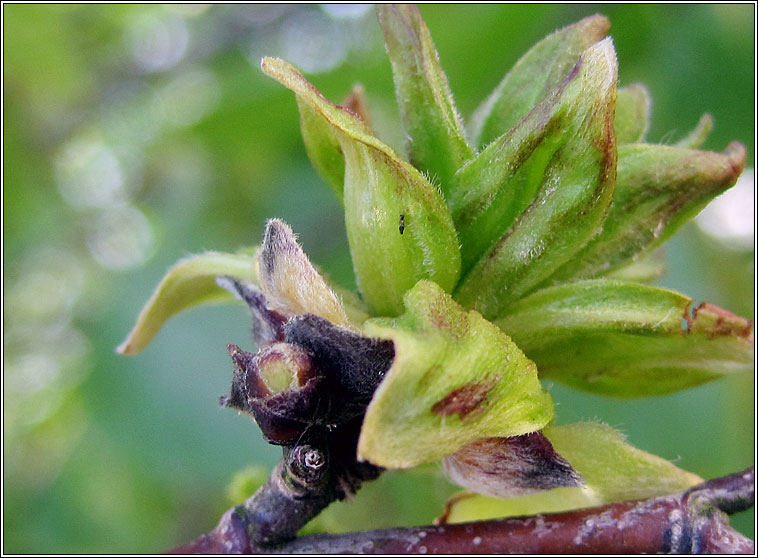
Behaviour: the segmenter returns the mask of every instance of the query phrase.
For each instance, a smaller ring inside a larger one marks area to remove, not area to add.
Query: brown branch
[[[250,513],[245,505],[228,511],[214,531],[170,552],[173,553],[315,553],[330,554],[345,553],[466,554],[511,553],[547,554],[686,553],[753,554],[754,542],[729,527],[726,515],[750,508],[754,503],[754,467],[742,472],[705,482],[679,494],[664,497],[615,503],[599,507],[560,513],[461,524],[389,529],[333,535],[310,535],[268,549],[251,544],[249,533],[251,529]]]

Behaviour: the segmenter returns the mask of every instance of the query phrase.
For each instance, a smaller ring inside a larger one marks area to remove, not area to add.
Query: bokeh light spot
[[[131,55],[135,63],[140,70],[148,73],[167,70],[177,64],[185,55],[189,40],[189,33],[182,17],[174,13],[168,12],[162,15],[154,13],[145,14],[134,20],[128,32],[127,38],[130,48]]]
[[[281,33],[284,58],[303,70],[310,73],[324,72],[338,66],[346,57],[347,46],[343,27],[320,11],[302,11],[294,14],[284,22]]]
[[[137,209],[131,206],[122,206],[108,209],[97,215],[89,227],[86,243],[93,258],[104,267],[115,270],[123,270],[140,265],[149,257],[154,241],[152,229],[146,217]]]
[[[119,160],[110,148],[100,142],[85,140],[74,140],[64,146],[56,160],[56,174],[58,187],[65,200],[75,208],[97,208],[107,206],[122,198],[124,179],[122,169]]]
[[[753,169],[746,169],[732,188],[716,198],[698,215],[696,222],[699,228],[708,235],[737,250],[749,250],[754,246],[755,212],[755,181]]]

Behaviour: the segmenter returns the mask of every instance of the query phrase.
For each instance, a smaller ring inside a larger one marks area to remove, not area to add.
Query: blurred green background
[[[241,493],[227,490],[235,473],[253,464],[265,471],[278,460],[278,449],[265,445],[252,421],[216,404],[230,386],[231,366],[225,347],[229,341],[250,349],[248,311],[238,306],[200,307],[172,319],[143,354],[126,358],[113,353],[167,267],[180,258],[207,249],[231,251],[258,243],[266,217],[280,216],[293,226],[310,257],[343,285],[354,286],[340,205],[310,166],[301,141],[294,95],[260,73],[258,63],[265,54],[293,61],[330,99],[341,101],[355,82],[363,83],[376,128],[391,145],[402,147],[390,69],[373,12],[369,5],[3,5],[4,92],[3,239],[3,442],[3,550],[7,553],[140,553],[166,550],[208,530]],[[619,60],[621,85],[643,81],[653,95],[653,121],[648,140],[672,143],[689,131],[705,111],[713,113],[716,126],[705,147],[720,151],[733,139],[747,144],[750,169],[754,155],[754,5],[614,5],[422,5],[462,115],[467,118],[523,52],[549,32],[597,11],[610,17]],[[597,418],[623,430],[632,443],[707,478],[740,470],[754,463],[754,378],[741,375],[678,394],[644,400],[604,399],[551,384],[560,423]],[[698,224],[688,224],[668,245],[665,285],[754,318],[753,173],[747,173],[736,198],[726,199]],[[392,475],[331,510],[323,525],[346,528],[429,522],[438,513],[440,501],[453,490],[434,467]],[[744,533],[754,536],[752,511],[733,520]]]

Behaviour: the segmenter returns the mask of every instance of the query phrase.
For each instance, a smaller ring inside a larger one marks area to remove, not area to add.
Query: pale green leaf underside
[[[540,290],[513,305],[506,316],[496,322],[538,366],[541,377],[554,379],[583,390],[622,397],[637,397],[665,394],[692,387],[714,379],[723,374],[751,370],[753,361],[752,326],[749,321],[707,304],[693,308],[693,299],[666,289],[626,282],[600,279],[576,282]]]
[[[367,335],[391,339],[395,342],[395,361],[375,394],[365,416],[358,447],[358,458],[388,468],[404,468],[439,459],[468,443],[484,437],[511,436],[537,431],[553,418],[552,400],[539,384],[536,368],[510,339],[475,311],[465,312],[437,284],[421,280],[405,297],[406,313],[396,319],[370,319],[363,326]]]
[[[597,506],[619,501],[648,498],[676,493],[702,482],[700,477],[680,469],[668,461],[638,449],[625,442],[623,434],[604,424],[588,422],[556,427],[545,428],[543,432],[553,445],[557,452],[571,464],[586,482],[585,487],[562,487],[516,498],[500,499],[465,493],[454,498],[449,509],[448,522],[453,523],[544,513],[552,513],[574,509]]]
[[[216,285],[216,276],[228,275],[249,283],[257,284],[258,278],[254,255],[207,252],[180,261],[168,271],[140,313],[135,326],[117,350],[120,354],[136,354],[143,350],[150,342],[168,319],[179,312],[197,304],[219,302],[234,302],[234,297],[227,291]]]

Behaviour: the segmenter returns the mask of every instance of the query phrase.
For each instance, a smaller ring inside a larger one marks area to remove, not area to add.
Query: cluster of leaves
[[[383,468],[404,468],[442,459],[451,479],[478,493],[507,500],[458,499],[451,517],[462,520],[476,517],[550,511],[676,492],[701,480],[666,461],[633,448],[612,428],[592,423],[553,427],[554,406],[537,377],[548,377],[588,391],[628,398],[664,394],[702,384],[726,373],[751,370],[753,355],[752,323],[729,312],[649,283],[663,272],[656,249],[715,196],[732,186],[745,166],[745,147],[732,142],[722,154],[698,150],[712,126],[707,114],[692,133],[672,146],[645,143],[651,104],[646,88],[637,84],[618,90],[616,57],[606,17],[592,16],[552,34],[528,51],[476,111],[467,129],[458,113],[429,33],[415,6],[380,5],[377,10],[392,65],[408,157],[402,157],[375,135],[359,88],[340,106],[330,102],[287,61],[264,58],[262,71],[295,92],[305,145],[313,165],[342,201],[359,296],[332,284],[310,263],[284,222],[269,221],[262,251],[250,250],[237,254],[206,253],[180,262],[164,278],[119,351],[134,354],[146,346],[167,318],[193,304],[240,298],[267,320],[284,324],[311,314],[357,337],[391,341],[395,350],[390,365],[368,395],[355,458]],[[257,340],[269,346],[285,339],[272,335]],[[284,379],[280,392],[303,387]],[[300,368],[273,368],[273,378]]]

